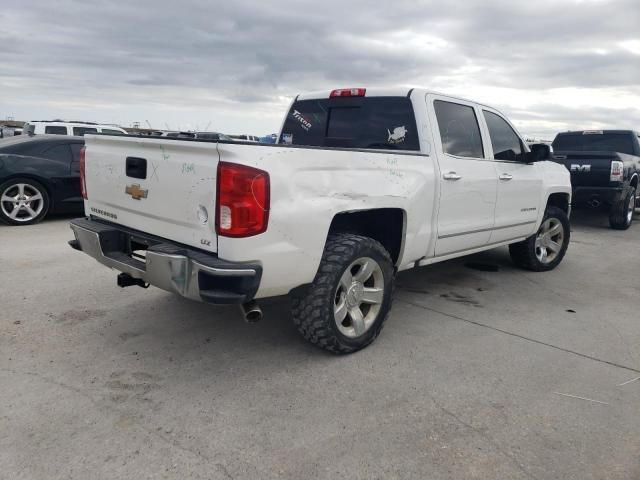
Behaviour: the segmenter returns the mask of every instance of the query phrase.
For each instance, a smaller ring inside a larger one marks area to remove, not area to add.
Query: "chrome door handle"
[[[444,174],[443,173],[443,178],[446,180],[455,181],[460,180],[462,177],[455,172],[453,171],[452,171]]]
[[[510,174],[505,173],[499,176],[500,181],[501,180],[506,181],[513,179],[513,176]]]

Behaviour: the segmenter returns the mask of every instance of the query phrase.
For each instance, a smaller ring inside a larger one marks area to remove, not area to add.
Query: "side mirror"
[[[541,143],[529,145],[530,151],[525,156],[527,163],[532,163],[536,162],[549,160],[552,158],[553,150],[552,146],[547,144]]]

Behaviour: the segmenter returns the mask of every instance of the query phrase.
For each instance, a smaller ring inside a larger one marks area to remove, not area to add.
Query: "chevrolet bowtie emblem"
[[[130,186],[126,186],[125,191],[126,194],[131,195],[132,199],[139,200],[143,198],[147,198],[148,192],[148,190],[142,189],[141,189],[139,184],[134,184]]]

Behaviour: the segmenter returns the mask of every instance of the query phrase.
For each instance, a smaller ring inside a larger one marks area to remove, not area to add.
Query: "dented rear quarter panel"
[[[221,258],[233,261],[260,261],[263,266],[263,276],[257,298],[286,294],[294,287],[311,282],[316,274],[332,220],[338,213],[384,208],[401,208],[405,214],[405,237],[399,267],[423,257],[430,248],[433,237],[436,190],[434,158],[423,154],[400,154],[396,153],[296,147],[278,145],[270,146],[218,143],[220,160],[248,165],[267,171],[270,177],[271,191],[270,211],[268,229],[262,234],[247,238],[218,237],[218,253]]]

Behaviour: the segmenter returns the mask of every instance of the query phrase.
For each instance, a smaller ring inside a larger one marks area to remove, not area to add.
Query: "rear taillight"
[[[624,168],[623,162],[619,161],[611,161],[610,182],[618,182],[623,181],[623,166]]]
[[[216,231],[218,235],[230,237],[247,237],[263,233],[267,229],[269,213],[270,193],[270,185],[269,176],[267,172],[251,167],[233,163],[219,162],[217,172]]]
[[[330,94],[330,98],[339,97],[364,97],[366,92],[366,88],[350,88],[348,89],[339,89],[333,90]]]
[[[86,147],[83,146],[80,151],[80,177],[81,191],[83,199],[88,200],[87,192],[86,183],[85,171],[85,167],[86,163],[85,156]]]

